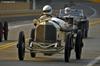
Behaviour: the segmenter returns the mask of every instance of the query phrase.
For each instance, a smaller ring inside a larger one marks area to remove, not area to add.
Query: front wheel
[[[19,34],[18,45],[17,43],[18,52],[18,56],[19,60],[22,60],[20,61],[24,60],[25,52],[25,39],[24,32],[22,30]]]
[[[73,44],[72,39],[72,34],[70,32],[67,36],[66,34],[65,45],[65,55],[64,53],[65,62],[69,62],[71,52],[72,46],[72,42]]]
[[[71,51],[70,49],[65,49],[65,56],[64,54],[65,58],[65,62],[69,62]]]
[[[81,59],[81,56],[83,44],[82,38],[83,40],[81,31],[78,31],[77,36],[75,40],[75,49],[76,55],[76,59],[79,60]]]

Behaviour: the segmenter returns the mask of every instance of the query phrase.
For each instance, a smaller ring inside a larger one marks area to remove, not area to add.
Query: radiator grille
[[[50,42],[51,43],[56,42],[56,28],[52,25],[41,25],[37,27],[36,34],[36,41],[41,42]]]

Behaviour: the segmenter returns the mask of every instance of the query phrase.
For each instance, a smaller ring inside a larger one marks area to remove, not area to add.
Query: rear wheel
[[[85,38],[89,37],[88,36],[88,32],[89,26],[89,21],[87,20],[85,25],[86,29],[85,34]]]
[[[77,36],[75,40],[75,46],[76,58],[77,60],[81,59],[81,55],[83,44],[82,38],[82,34],[81,31],[78,31]]]
[[[65,55],[64,53],[65,62],[69,62],[71,52],[72,46],[72,37],[71,33],[67,35],[65,41]]]
[[[0,42],[4,41],[2,40],[3,36],[1,34],[0,37]]]
[[[8,38],[8,22],[5,21],[4,24],[4,40],[7,40]]]
[[[2,42],[3,36],[3,25],[0,21],[0,42]]]
[[[85,33],[84,38],[87,38],[88,36],[88,30],[86,30]]]
[[[88,25],[89,21],[84,21],[84,23],[82,25],[82,31],[83,35],[82,33],[83,38],[87,38],[88,37],[88,33],[89,23]]]
[[[88,32],[85,27],[82,31],[82,36],[83,38],[87,38]]]
[[[20,61],[24,60],[25,52],[25,39],[24,32],[22,30],[19,34],[18,45],[17,43],[18,52],[18,56],[19,60],[22,60]]]

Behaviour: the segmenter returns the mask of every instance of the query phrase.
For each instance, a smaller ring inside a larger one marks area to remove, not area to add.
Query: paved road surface
[[[100,66],[100,62],[99,59],[100,61],[99,55],[100,57],[100,34],[99,36],[100,32],[100,24],[99,20],[95,20],[95,23],[91,25],[89,32],[89,38],[85,39],[84,40],[84,46],[82,55],[82,59],[80,60],[75,60],[75,55],[74,50],[72,51],[71,58],[69,63],[65,63],[64,60],[63,56],[64,57],[63,51],[62,54],[58,54],[51,56],[45,56],[42,54],[41,53],[37,54],[36,58],[31,58],[29,53],[26,53],[25,58],[25,60],[23,61],[18,61],[17,54],[17,50],[16,46],[17,42],[15,41],[10,40],[2,43],[0,43],[0,66],[12,66],[10,65],[19,66],[42,66],[40,65],[44,66],[48,66],[46,65],[53,66],[62,66],[60,65],[67,66],[90,66],[91,65],[88,65],[89,64],[94,64],[92,65],[91,66],[94,66]],[[18,29],[19,30],[18,28],[17,28],[13,30],[13,27],[12,29],[12,33]],[[31,26],[33,25],[30,25],[30,27],[28,25],[28,29],[29,28],[33,28]],[[21,28],[24,29],[25,29],[25,25],[24,27]],[[95,62],[96,59],[96,64]],[[17,37],[16,35],[15,37]],[[27,32],[27,29],[26,30]]]

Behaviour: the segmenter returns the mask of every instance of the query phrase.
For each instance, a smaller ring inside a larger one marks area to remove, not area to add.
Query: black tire
[[[72,36],[73,35],[69,34],[66,36],[65,43],[65,51],[64,56],[65,62],[69,62],[71,52],[72,46]]]
[[[80,31],[79,31],[77,32],[77,36],[75,40],[75,49],[76,55],[76,59],[79,60],[81,59],[81,56],[83,44],[82,38],[83,40],[82,36],[82,32]]]
[[[34,27],[31,31],[30,37],[34,42],[35,35],[35,31]]]
[[[85,21],[83,24],[83,31],[82,29],[83,33],[83,38],[87,38],[88,37],[88,33],[89,25],[89,21]]]
[[[0,21],[0,42],[2,42],[3,36],[3,25]]]
[[[87,33],[88,35],[86,28],[83,28],[82,32],[82,36],[83,38],[87,38]]]
[[[88,34],[89,26],[89,21],[87,19],[85,26],[86,24],[85,28],[86,26],[85,37],[86,38],[88,38]]]
[[[88,36],[88,30],[86,30],[85,33],[84,38],[87,38]]]
[[[4,40],[8,40],[8,22],[5,21],[4,24]]]
[[[65,49],[65,56],[64,54],[65,58],[65,62],[69,62],[71,51],[70,49]]]
[[[29,44],[33,41],[34,41],[35,35],[35,31],[34,27],[31,31],[30,37]],[[35,53],[30,50],[30,55],[33,59],[36,55],[36,53]]]
[[[36,57],[36,53],[35,53],[30,50],[30,55],[32,58]],[[29,42],[29,46],[30,44],[30,43],[34,40],[30,39]]]
[[[82,31],[82,38],[85,38],[85,27]]]
[[[18,45],[17,43],[18,51],[18,56],[19,60],[23,61],[24,60],[25,52],[25,39],[24,32],[22,30],[19,34]]]
[[[0,36],[0,42],[2,42],[2,40],[3,36],[1,34]]]

